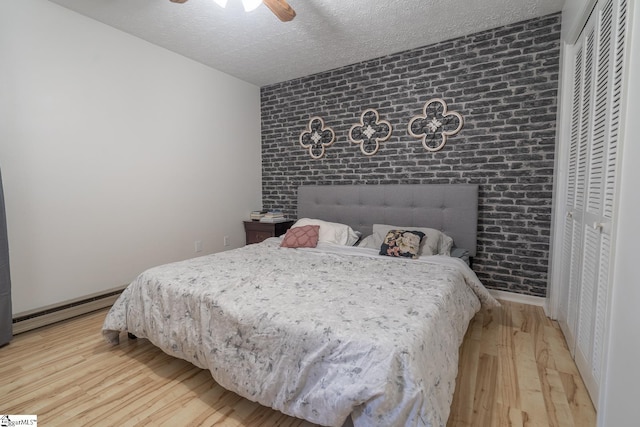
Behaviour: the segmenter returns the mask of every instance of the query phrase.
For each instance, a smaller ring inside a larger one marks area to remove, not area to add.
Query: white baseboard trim
[[[543,307],[546,315],[548,316],[547,304],[547,300],[545,297],[541,297],[522,294],[490,289],[489,291],[494,298],[501,300],[518,303],[538,306]]]

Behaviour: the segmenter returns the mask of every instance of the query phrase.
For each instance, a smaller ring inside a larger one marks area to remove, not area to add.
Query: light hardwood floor
[[[0,348],[0,414],[36,414],[41,426],[131,426],[135,425],[222,426],[314,426],[308,422],[290,417],[242,398],[217,386],[208,373],[186,362],[167,356],[144,339],[129,341],[124,335],[119,346],[111,347],[103,341],[99,331],[106,311],[98,312],[16,336],[10,345]],[[595,426],[595,412],[557,324],[545,317],[542,308],[512,303],[504,303],[501,309],[481,311],[472,321],[460,351],[460,368],[448,427],[475,426]]]

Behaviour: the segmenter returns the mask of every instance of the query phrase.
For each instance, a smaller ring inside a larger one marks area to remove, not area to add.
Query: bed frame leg
[[[129,339],[133,340],[137,339],[137,336],[129,332],[127,334]]]

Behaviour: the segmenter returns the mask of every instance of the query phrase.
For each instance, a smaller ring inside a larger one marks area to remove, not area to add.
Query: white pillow
[[[380,248],[385,237],[389,230],[413,230],[423,232],[425,235],[419,255],[450,255],[450,251],[453,244],[453,239],[440,231],[435,229],[430,228],[406,226],[400,226],[380,224],[373,224],[373,234],[364,239],[362,247]],[[373,237],[369,240],[366,240],[370,237]]]
[[[382,242],[378,244],[374,235],[372,234],[371,234],[362,239],[357,245],[359,247],[364,248],[375,249],[379,251],[381,246]]]
[[[353,229],[347,225],[343,224],[324,221],[316,219],[302,218],[297,221],[291,228],[299,227],[307,225],[316,225],[320,226],[319,233],[319,242],[331,243],[335,244],[353,246],[359,239],[359,237]]]

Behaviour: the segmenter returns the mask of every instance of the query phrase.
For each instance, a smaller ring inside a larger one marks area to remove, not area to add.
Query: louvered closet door
[[[573,60],[573,89],[569,155],[568,153],[567,184],[565,199],[566,203],[566,216],[564,225],[562,249],[563,253],[563,281],[567,286],[563,293],[560,304],[559,321],[564,331],[569,346],[572,350],[575,345],[575,333],[577,321],[578,305],[578,294],[580,286],[581,244],[583,219],[581,206],[584,206],[584,180],[577,177],[583,178],[586,161],[586,153],[585,144],[581,144],[581,127],[583,119],[584,70],[585,52],[584,39],[580,39],[572,48]],[[590,116],[586,115],[585,120]]]
[[[566,190],[566,217],[563,234],[563,276],[569,286],[560,302],[559,320],[577,364],[593,400],[597,404],[602,372],[602,361],[609,292],[609,277],[611,258],[611,235],[615,196],[619,122],[621,105],[626,15],[626,0],[610,0],[599,2],[576,44],[572,47],[574,81],[571,117],[570,146],[567,162],[568,180]]]

